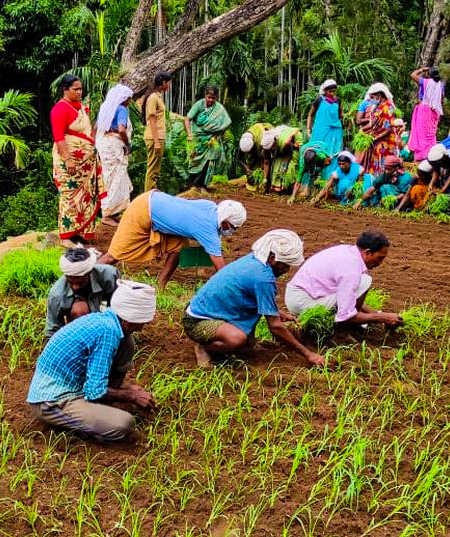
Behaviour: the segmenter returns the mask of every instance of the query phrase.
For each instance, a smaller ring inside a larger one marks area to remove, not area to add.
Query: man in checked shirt
[[[118,287],[111,299],[111,306],[103,313],[92,313],[78,318],[58,330],[48,343],[38,359],[27,398],[34,416],[47,423],[75,431],[104,442],[124,439],[132,430],[134,421],[132,414],[107,404],[114,401],[131,403],[143,408],[153,408],[157,405],[152,394],[136,384],[112,383],[111,372],[122,340],[132,333],[140,330],[153,319],[156,308],[155,288],[142,283],[118,280]]]

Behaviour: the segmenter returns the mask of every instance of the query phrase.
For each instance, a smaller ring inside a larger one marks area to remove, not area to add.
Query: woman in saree
[[[313,103],[307,119],[307,133],[310,138],[309,142],[323,142],[326,146],[328,153],[333,157],[339,153],[343,148],[342,110],[340,102],[336,95],[337,89],[337,84],[335,80],[329,79],[324,82],[320,87],[319,96]],[[322,178],[327,179],[332,172],[337,168],[337,159],[333,158],[332,163],[322,171]]]
[[[128,86],[118,84],[109,90],[105,100],[100,108],[97,120],[96,146],[100,156],[107,195],[101,202],[102,212],[102,223],[111,226],[117,226],[119,222],[119,217],[130,203],[130,193],[133,187],[128,174],[128,156],[130,152],[130,145],[132,130],[128,108],[133,92]]]
[[[370,109],[370,116],[368,124],[362,128],[363,132],[372,136],[372,144],[367,150],[357,156],[357,161],[365,168],[366,172],[375,176],[379,176],[383,174],[384,170],[384,161],[387,156],[398,156],[397,138],[394,130],[395,108],[392,95],[386,85],[381,83],[376,83],[370,87],[366,95],[366,100],[371,99],[376,103]]]
[[[264,134],[262,143],[265,153],[270,152],[271,156],[270,179],[267,190],[279,193],[290,193],[296,180],[299,160],[299,149],[302,144],[302,135],[299,128],[282,125],[268,131]]]
[[[59,195],[59,236],[64,246],[72,247],[78,242],[85,242],[94,237],[95,219],[100,209],[100,199],[106,196],[97,155],[91,133],[91,127],[87,109],[82,104],[82,85],[80,79],[71,75],[66,75],[63,79],[61,85],[63,97],[51,110],[51,124],[54,141],[53,156],[53,176]]]
[[[420,161],[426,159],[429,149],[437,143],[436,135],[440,117],[443,115],[443,102],[445,87],[444,83],[440,79],[439,71],[434,67],[430,69],[425,67],[415,70],[410,76],[419,87],[418,102],[413,111],[411,123],[411,132],[408,144],[409,148],[414,152],[414,161]]]
[[[298,173],[291,197],[289,198],[288,203],[290,206],[295,200],[297,195],[304,199],[309,196],[314,185],[315,180],[321,175],[323,169],[330,165],[332,157],[328,152],[327,148],[324,142],[310,142],[301,146],[299,153],[299,168]]]
[[[190,155],[189,172],[193,186],[206,189],[210,183],[214,175],[220,175],[225,173],[227,168],[225,146],[223,138],[224,131],[231,125],[231,120],[223,105],[217,102],[219,91],[216,86],[208,86],[205,91],[205,97],[194,104],[188,113],[188,121],[187,126],[188,138],[193,135],[194,141],[194,148]]]

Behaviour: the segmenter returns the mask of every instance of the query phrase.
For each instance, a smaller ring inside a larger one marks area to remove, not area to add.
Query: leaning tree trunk
[[[143,92],[154,75],[159,70],[165,70],[176,71],[198,58],[215,46],[255,26],[286,5],[288,0],[246,0],[243,4],[187,33],[178,36],[169,34],[163,42],[137,56],[136,61],[122,77],[123,82],[131,87],[138,94]]]
[[[136,55],[141,35],[147,20],[148,16],[153,0],[140,0],[133,17],[130,28],[127,35],[122,54],[121,63],[123,67],[131,63],[134,59]]]
[[[450,22],[445,14],[447,0],[434,0],[433,9],[428,24],[423,47],[420,54],[419,63],[420,66],[432,66],[438,63],[438,52],[441,39],[445,37],[450,28]]]

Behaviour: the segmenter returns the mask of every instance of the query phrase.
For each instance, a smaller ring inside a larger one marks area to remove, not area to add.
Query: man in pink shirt
[[[304,311],[315,306],[320,305],[337,310],[335,320],[338,323],[364,324],[369,323],[383,323],[394,328],[402,322],[401,317],[394,313],[387,313],[373,310],[364,304],[364,300],[372,282],[371,276],[367,274],[367,270],[379,266],[384,260],[388,253],[389,241],[383,233],[376,231],[365,231],[358,238],[355,245],[340,245],[331,247],[321,251],[310,257],[301,267],[286,287],[285,302],[290,312],[297,316]]]

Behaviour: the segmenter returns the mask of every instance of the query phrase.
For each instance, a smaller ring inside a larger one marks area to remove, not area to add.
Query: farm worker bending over
[[[352,208],[359,209],[364,202],[374,205],[378,204],[381,199],[388,197],[396,197],[395,205],[399,205],[409,188],[411,183],[412,177],[409,173],[404,171],[402,158],[391,155],[385,157],[384,169],[384,173],[374,179],[371,186],[363,193],[362,198],[357,201]]]
[[[111,307],[103,313],[94,313],[80,317],[62,328],[53,336],[38,359],[30,387],[27,400],[35,417],[47,423],[89,435],[100,441],[113,441],[122,439],[130,433],[133,425],[133,416],[125,411],[105,404],[114,401],[132,403],[142,408],[151,408],[155,406],[153,395],[137,385],[124,384],[112,385],[110,375],[119,348],[124,338],[134,332],[139,331],[153,319],[156,307],[155,290],[151,286],[136,282],[119,280],[117,289],[111,298]]]
[[[246,210],[240,202],[225,200],[218,204],[207,200],[189,200],[172,196],[158,191],[149,191],[135,198],[124,214],[107,253],[99,259],[99,263],[113,264],[119,261],[142,263],[150,262],[167,254],[166,263],[158,278],[159,287],[164,288],[171,276],[178,266],[180,251],[187,244],[189,239],[196,240],[209,255],[216,269],[219,270],[225,266],[221,246],[221,235],[225,236],[232,235],[246,220]]]
[[[183,323],[187,335],[195,342],[195,352],[198,365],[202,367],[209,367],[213,366],[212,355],[233,352],[246,346],[261,316],[265,316],[272,334],[306,358],[313,365],[323,365],[324,359],[301,344],[282,323],[294,318],[279,311],[276,300],[277,288],[275,279],[289,271],[291,266],[299,266],[303,261],[303,243],[294,231],[279,229],[267,233],[253,244],[251,253],[231,263],[212,277],[198,292],[191,301],[186,310]]]
[[[366,231],[359,236],[355,245],[341,245],[330,247],[315,254],[306,261],[287,285],[285,296],[285,302],[290,312],[296,316],[308,309],[318,305],[337,310],[335,319],[337,323],[363,324],[380,322],[395,327],[401,323],[401,317],[394,313],[387,313],[373,310],[363,303],[373,279],[367,274],[367,270],[379,266],[388,254],[389,241],[383,233],[375,231]]]
[[[450,181],[450,152],[442,143],[432,146],[428,153],[427,160],[432,165],[433,169],[432,179],[430,185],[430,190],[437,194],[438,193],[449,193]]]

